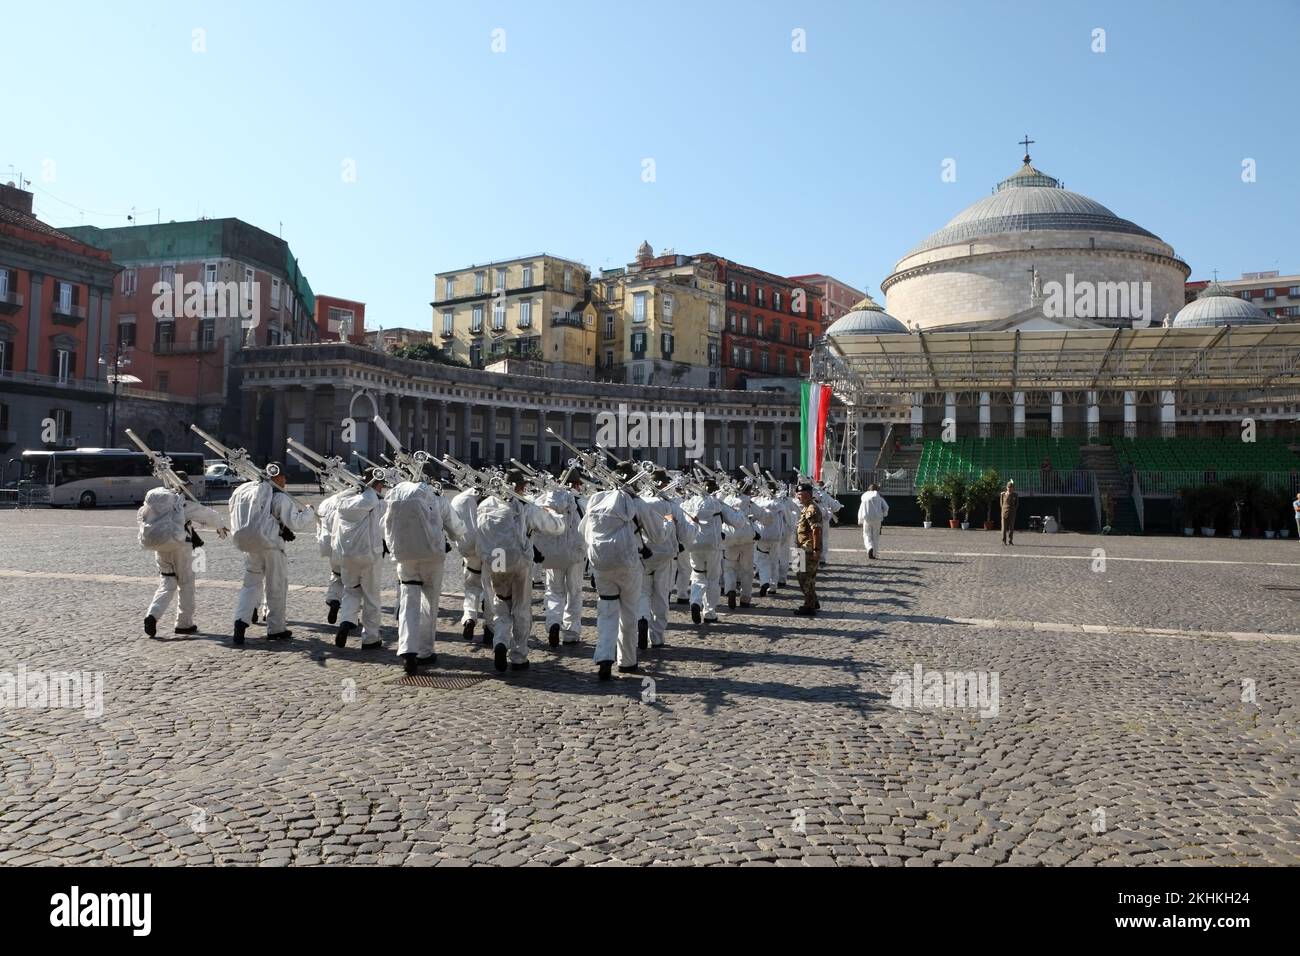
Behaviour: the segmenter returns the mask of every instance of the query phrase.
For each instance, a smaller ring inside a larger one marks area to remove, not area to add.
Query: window
[[[637,332],[632,334],[631,339],[631,350],[634,354],[638,358],[643,356],[646,350],[646,342],[647,336],[645,332]]]
[[[11,277],[11,270],[7,269],[0,269],[0,301],[4,301],[8,299],[9,293],[16,283]]]
[[[532,301],[522,301],[520,304],[520,312],[518,324],[520,328],[526,328],[531,326]]]
[[[57,379],[60,384],[66,384],[75,374],[75,353],[65,348],[56,348],[53,353],[52,368],[52,373]]]
[[[499,266],[495,271],[495,284],[494,289],[499,290],[504,290],[506,287],[506,282],[507,270]]]
[[[276,277],[272,277],[271,282],[271,292],[270,305],[273,310],[279,310],[281,299],[281,283],[280,279]]]
[[[719,312],[717,304],[709,304],[709,315],[708,319],[709,329],[713,330],[717,330],[719,326]]]
[[[673,334],[664,332],[666,333],[661,333],[661,353],[664,359],[671,358],[673,351]]]
[[[527,264],[523,266],[522,275],[522,286],[525,288],[530,288],[533,284],[533,268],[532,264]]]
[[[1264,290],[1263,297],[1266,301],[1271,301],[1276,298],[1275,289],[1271,288],[1271,287]]]
[[[753,368],[753,356],[752,349],[747,347],[743,349],[744,365],[745,368]]]
[[[174,290],[176,282],[176,271],[174,265],[164,265],[160,267],[159,276],[159,281],[165,286],[167,290]]]
[[[758,287],[756,291],[757,291],[757,302],[759,306],[764,306],[765,295],[765,291],[762,287]]]
[[[448,277],[444,279],[444,290],[443,299],[450,299],[454,297],[455,283],[454,277]]]
[[[640,385],[645,383],[645,374],[644,367],[640,364],[635,364],[632,369],[632,373],[631,378],[632,384]]]
[[[204,266],[204,280],[207,291],[211,292],[216,281],[217,281],[218,267],[216,262],[207,262]]]
[[[755,333],[758,337],[762,337],[764,333],[764,319],[760,316],[755,319],[756,332]]]
[[[794,369],[796,376],[801,376],[803,372],[802,360],[800,357],[796,356],[794,360]]]
[[[1288,298],[1300,298],[1300,286],[1293,286],[1288,288]]]
[[[741,315],[741,335],[749,335],[749,317],[746,315]]]
[[[1240,294],[1241,298],[1246,300],[1250,300],[1252,298],[1252,294],[1250,290],[1243,290]]]
[[[728,313],[728,327],[731,332],[736,332],[737,328],[737,318],[735,312]]]
[[[716,367],[719,362],[719,345],[715,342],[709,342],[707,347],[708,365]]]
[[[573,292],[573,276],[572,269],[565,266],[563,278],[563,290],[567,293]]]
[[[243,286],[241,290],[246,312],[251,312],[254,302],[256,284],[254,269],[245,267],[244,273]]]
[[[605,368],[612,368],[614,364],[614,354],[612,350],[607,350],[605,353]]]
[[[134,316],[124,316],[119,319],[119,330],[118,343],[120,348],[127,348],[134,347],[136,343],[136,324]]]
[[[732,346],[731,351],[731,363],[732,367],[739,367],[740,363],[740,350],[738,346]]]
[[[469,362],[472,367],[477,368],[481,368],[483,364],[482,359],[482,345],[476,342],[472,344],[469,350]]]
[[[708,386],[710,389],[717,388],[717,379],[718,377],[716,372],[710,372],[708,379],[709,383]]]
[[[746,283],[742,283],[741,288],[741,299],[747,302],[749,301],[749,296],[748,287]]]
[[[773,308],[779,311],[782,307],[782,297],[780,291],[773,293]]]
[[[454,334],[454,311],[451,309],[444,309],[442,315],[443,320],[442,329],[443,336],[449,336]]]
[[[760,353],[760,371],[767,372],[769,368],[769,354],[767,350],[765,350]]]
[[[156,376],[157,380],[157,385],[156,390],[160,392],[167,392],[169,388],[169,372],[165,371],[159,371]]]
[[[774,319],[771,325],[771,338],[775,341],[780,341],[781,337],[781,324],[780,320]]]
[[[734,298],[736,294],[736,284],[734,280],[730,280],[728,284],[728,295]]]
[[[672,294],[665,294],[663,301],[663,315],[664,321],[669,322],[672,320],[674,302]]]
[[[486,276],[485,272],[477,272],[475,275],[475,294],[482,294],[484,291]]]
[[[122,293],[125,295],[133,295],[137,290],[137,282],[138,278],[136,269],[133,267],[124,270],[122,274]]]
[[[614,315],[611,313],[605,315],[604,338],[607,340],[613,339],[615,335]]]
[[[13,351],[12,341],[6,339],[0,339],[0,373],[8,371],[12,371]]]
[[[646,293],[639,292],[634,294],[634,310],[633,321],[638,323],[645,322],[646,318]]]
[[[779,375],[784,375],[786,371],[786,357],[785,353],[777,353],[777,371]]]
[[[9,409],[8,404],[0,403],[0,431],[7,431],[9,428]]]
[[[789,331],[789,344],[796,345],[798,340],[798,330],[796,325],[791,324]]]
[[[493,321],[492,326],[494,330],[501,330],[505,328],[505,303],[499,299],[493,304]]]
[[[174,330],[175,324],[173,320],[159,320],[156,325],[155,348],[159,350],[165,350],[171,347],[174,341]]]
[[[472,309],[471,332],[478,333],[482,331],[483,327],[483,309],[482,305],[475,305]]]
[[[814,343],[814,337],[813,332],[810,330],[806,332],[806,343],[807,347],[811,349]]]
[[[214,346],[215,342],[215,319],[211,318],[204,318],[200,320],[198,330],[198,338],[200,346],[206,348],[210,348]]]
[[[66,315],[71,313],[74,302],[74,288],[72,284],[66,282],[56,281],[57,304],[57,308],[60,313]]]

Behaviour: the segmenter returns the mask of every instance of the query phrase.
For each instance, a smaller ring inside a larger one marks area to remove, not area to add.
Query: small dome
[[[832,338],[844,335],[868,335],[898,333],[908,334],[908,330],[902,322],[885,312],[868,294],[864,299],[855,305],[852,310],[831,324],[825,334]]]
[[[1276,320],[1254,304],[1216,282],[1212,282],[1200,294],[1197,299],[1182,308],[1172,322],[1173,328],[1237,326],[1276,324]]]
[[[638,249],[636,255],[637,260],[649,259],[654,257],[653,249],[647,241],[643,241],[643,242]]]

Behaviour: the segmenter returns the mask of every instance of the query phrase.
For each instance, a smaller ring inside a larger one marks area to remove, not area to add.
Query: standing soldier
[[[144,549],[154,551],[161,581],[143,621],[146,635],[152,638],[156,636],[158,618],[165,614],[174,594],[178,597],[174,634],[195,634],[198,629],[194,623],[195,589],[193,551],[203,546],[193,526],[215,529],[219,537],[224,539],[229,531],[214,511],[186,498],[182,492],[165,486],[151,489],[145,496],[144,503],[137,513],[139,542]],[[186,472],[175,472],[176,477],[186,489],[192,484]]]
[[[796,543],[800,553],[802,568],[797,568],[797,578],[804,597],[804,604],[794,610],[795,615],[814,616],[820,606],[816,592],[816,576],[824,552],[822,512],[813,501],[813,486],[807,482],[798,487],[798,503],[801,507],[795,533]]]
[[[1013,545],[1013,541],[1018,503],[1018,495],[1015,489],[1014,480],[1009,480],[1004,491],[1000,494],[1001,529],[1003,545]]]
[[[235,614],[233,644],[243,645],[246,631],[264,594],[267,610],[267,640],[287,640],[293,636],[286,626],[286,610],[288,585],[285,543],[295,539],[294,531],[306,531],[314,528],[317,517],[310,505],[299,507],[283,490],[287,482],[281,463],[271,461],[266,468],[266,477],[240,484],[230,496],[229,507],[232,544],[245,553],[244,574]]]
[[[382,523],[386,506],[379,496],[385,486],[384,473],[379,469],[368,469],[363,476],[366,487],[360,491],[352,491],[339,500],[333,519],[332,545],[340,560],[343,579],[343,594],[340,615],[343,619],[335,637],[335,647],[344,647],[352,630],[361,627],[361,646],[364,651],[382,648],[379,564],[385,550]]]
[[[545,573],[545,597],[544,601],[549,643],[551,647],[577,645],[580,641],[583,577],[586,559],[584,545],[579,529],[583,514],[579,497],[582,490],[582,479],[577,467],[570,467],[562,480],[567,488],[550,491],[538,499],[539,504],[556,509],[564,519],[564,531],[558,536],[539,535],[538,549],[543,555],[542,567]]]

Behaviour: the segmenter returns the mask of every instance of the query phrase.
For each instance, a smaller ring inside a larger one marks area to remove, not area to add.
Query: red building
[[[108,393],[107,364],[101,364],[111,332],[112,289],[117,268],[108,254],[34,218],[31,193],[11,185],[0,185],[0,450],[13,454],[27,448],[100,444],[103,440]],[[54,442],[45,441],[51,420],[54,424]]]
[[[823,274],[791,276],[792,281],[800,282],[815,287],[821,292],[823,301],[822,331],[836,320],[851,311],[855,305],[865,298],[865,293],[834,278]]]
[[[756,377],[801,378],[808,374],[812,348],[822,331],[823,302],[820,290],[814,286],[727,260],[712,254],[701,254],[695,259],[715,263],[725,289],[726,313],[721,340],[723,388],[746,388],[749,380]]]
[[[366,336],[365,323],[365,303],[324,295],[316,295],[315,319],[320,341],[325,342],[342,340],[343,330],[347,329],[347,341],[360,345],[364,344]]]

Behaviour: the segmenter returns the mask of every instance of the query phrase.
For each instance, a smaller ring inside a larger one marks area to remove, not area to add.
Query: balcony
[[[584,328],[583,317],[581,313],[568,312],[570,313],[558,313],[553,316],[552,325],[578,328],[580,329]]]
[[[24,297],[16,292],[7,290],[0,293],[0,314],[14,314],[24,306]]]
[[[154,343],[152,351],[156,355],[204,354],[215,352],[218,346],[215,341],[199,342],[201,341],[185,342],[166,341]]]
[[[58,325],[77,326],[87,318],[87,307],[74,304],[64,306],[55,300],[51,309],[53,322]]]

